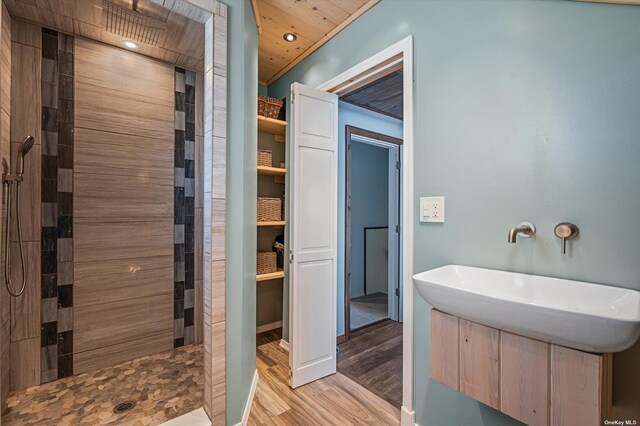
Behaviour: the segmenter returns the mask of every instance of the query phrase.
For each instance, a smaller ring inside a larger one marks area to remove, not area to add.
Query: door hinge
[[[395,232],[398,233],[400,232],[400,225],[396,225],[395,228]]]
[[[399,288],[396,288],[395,290],[395,294],[398,298],[400,294],[400,292]]]
[[[291,95],[291,99],[290,103],[293,104],[295,99],[295,92],[292,92]]]
[[[396,169],[399,170],[400,170],[400,161],[396,161]]]
[[[290,249],[289,258],[289,263],[291,264],[293,262],[294,256],[292,251]]]

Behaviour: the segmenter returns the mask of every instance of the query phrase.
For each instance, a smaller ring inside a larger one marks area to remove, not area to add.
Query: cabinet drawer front
[[[431,323],[430,368],[430,375],[432,379],[449,387],[457,391],[459,390],[459,318],[431,309]]]
[[[545,426],[549,424],[549,344],[544,342],[520,336],[502,331],[500,337],[500,408],[502,412],[528,425],[535,426]]]
[[[608,413],[610,405],[611,363],[611,354],[601,355],[588,353],[560,346],[552,345],[551,350],[551,424],[559,426],[570,424],[574,424],[599,426]]]
[[[484,326],[465,320],[460,319],[460,391],[481,402],[499,410],[499,365],[500,361],[499,348],[500,334],[499,330]]]

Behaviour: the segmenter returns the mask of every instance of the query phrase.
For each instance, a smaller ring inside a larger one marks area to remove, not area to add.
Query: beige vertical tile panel
[[[40,248],[41,250],[40,242],[23,242],[26,270],[26,284],[24,292],[20,297],[11,298],[11,341],[17,341],[32,338],[40,338],[40,330],[41,326],[40,321]],[[22,281],[22,271],[19,265],[19,243],[11,243],[11,248],[12,266],[10,274],[12,281],[14,291],[18,291]]]
[[[12,42],[12,70],[11,103],[11,142],[18,142],[28,135],[34,136],[36,145],[41,143],[41,105],[40,101],[41,83],[40,79],[41,71],[41,58],[40,49],[22,44]],[[14,28],[19,28],[20,24],[15,22]]]
[[[10,368],[11,374],[11,389],[22,389],[40,384],[40,337],[26,339],[11,342],[10,351],[11,364]]]
[[[10,135],[11,91],[11,63],[12,59],[11,50],[12,46],[11,37],[12,19],[3,1],[0,7],[0,125],[0,162],[11,162],[10,155],[11,150]],[[0,405],[2,405],[11,389],[10,374],[10,296],[2,282],[0,286]],[[0,219],[3,224],[7,216],[4,187],[0,191]],[[4,280],[4,263],[0,261],[0,280]],[[0,229],[0,242],[4,241],[4,224]],[[5,250],[3,244],[0,248],[0,258],[4,260]]]
[[[171,65],[130,52],[77,37],[75,41],[75,96],[74,187],[74,370],[85,371],[92,362],[96,365],[107,365],[169,349],[173,346],[173,175],[174,155],[174,69]]]

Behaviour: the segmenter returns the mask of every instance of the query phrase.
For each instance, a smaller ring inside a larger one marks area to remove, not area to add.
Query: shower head
[[[35,141],[32,136],[26,136],[20,144],[18,150],[18,156],[17,160],[16,171],[17,175],[22,176],[24,171],[24,158],[29,151],[30,151],[33,146]]]

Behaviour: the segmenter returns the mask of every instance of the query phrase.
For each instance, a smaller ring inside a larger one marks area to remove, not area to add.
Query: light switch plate
[[[445,196],[438,196],[436,197],[420,197],[420,222],[435,223],[444,223],[445,219]]]

